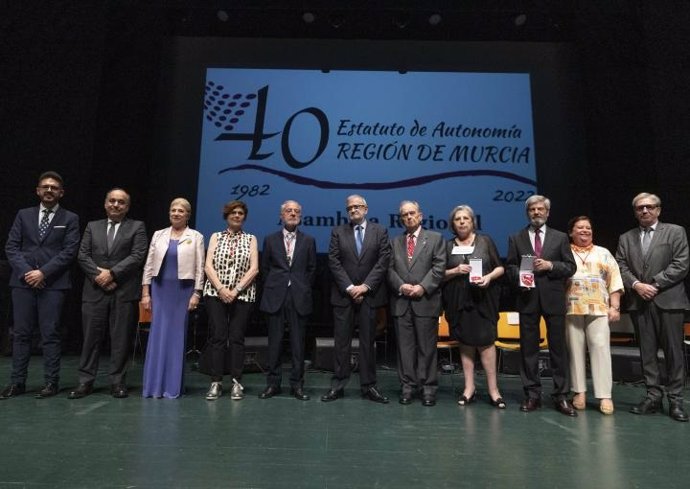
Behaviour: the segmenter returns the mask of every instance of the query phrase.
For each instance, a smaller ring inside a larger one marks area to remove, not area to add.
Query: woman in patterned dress
[[[573,406],[580,411],[586,407],[586,354],[589,349],[591,372],[595,397],[600,399],[599,409],[604,414],[613,414],[614,407],[611,395],[612,389],[612,372],[610,348],[610,335],[609,322],[620,320],[620,298],[623,292],[623,284],[619,268],[614,257],[606,248],[593,245],[593,234],[591,220],[586,216],[577,216],[568,222],[568,231],[571,241],[571,247],[577,266],[577,272],[568,280],[566,324],[566,335],[570,359],[571,389],[574,393]]]
[[[211,237],[206,258],[205,269],[207,279],[204,289],[205,302],[209,321],[209,345],[205,353],[211,376],[211,385],[206,396],[206,400],[217,400],[222,394],[222,380],[229,340],[232,385],[231,392],[231,399],[240,401],[244,397],[241,379],[244,361],[244,345],[246,328],[256,299],[256,290],[255,279],[258,273],[258,247],[256,237],[243,231],[242,227],[248,215],[248,209],[244,202],[235,200],[227,203],[223,209],[223,217],[228,225],[226,230],[214,233]]]

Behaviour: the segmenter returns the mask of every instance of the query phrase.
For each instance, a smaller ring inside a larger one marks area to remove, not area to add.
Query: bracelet
[[[142,295],[142,299],[144,298],[148,298],[151,296],[149,295]]]
[[[234,288],[239,292],[237,293],[242,293],[244,289],[239,285],[238,285]]]
[[[616,306],[610,305],[610,307],[617,311],[620,311],[620,307],[618,306]]]

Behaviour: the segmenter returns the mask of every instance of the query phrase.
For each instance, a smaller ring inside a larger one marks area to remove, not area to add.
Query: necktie
[[[358,225],[355,227],[356,233],[355,232],[356,242],[356,248],[358,256],[361,255],[363,244],[362,226]]]
[[[415,237],[413,234],[409,234],[408,237],[407,246],[407,250],[408,262],[411,262],[414,253],[415,247]]]
[[[49,218],[51,211],[50,209],[44,209],[43,211],[43,215],[39,224],[39,238],[41,239],[44,237],[49,226]]]
[[[541,232],[540,228],[535,230],[534,249],[535,253],[538,258],[542,257],[541,256],[542,250],[542,243],[541,238],[540,236]]]
[[[291,265],[292,257],[293,245],[293,241],[295,238],[295,234],[291,232],[288,232],[285,238],[286,255],[287,259],[289,265]]]
[[[646,255],[649,249],[651,241],[652,236],[651,231],[652,233],[652,229],[649,227],[645,228],[644,229],[642,240],[642,249],[643,255]]]
[[[109,228],[107,234],[107,247],[109,254],[111,250],[113,245],[115,234],[115,227],[116,223],[110,220],[109,224]]]

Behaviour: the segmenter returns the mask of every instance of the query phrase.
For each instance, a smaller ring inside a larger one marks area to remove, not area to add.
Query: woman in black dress
[[[458,404],[464,406],[475,401],[476,393],[474,374],[475,351],[478,351],[487,378],[489,401],[492,405],[503,410],[506,405],[499,392],[497,383],[495,339],[498,316],[500,290],[496,281],[505,273],[495,245],[490,237],[475,233],[476,221],[474,211],[468,205],[458,205],[450,212],[450,222],[454,237],[447,242],[447,266],[443,291],[443,300],[445,315],[451,329],[451,333],[460,343],[461,358],[465,383],[464,390],[458,399]]]

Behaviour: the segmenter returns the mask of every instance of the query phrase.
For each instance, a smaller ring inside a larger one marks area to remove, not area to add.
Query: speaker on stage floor
[[[313,365],[316,370],[334,371],[334,338],[324,337],[317,337],[314,353],[314,360]],[[352,342],[350,362],[353,372],[357,370],[358,365],[359,347],[359,338],[353,338]]]

